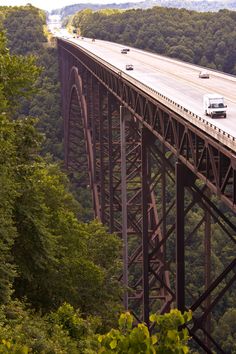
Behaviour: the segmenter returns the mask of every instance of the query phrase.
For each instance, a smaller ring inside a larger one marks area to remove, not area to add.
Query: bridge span
[[[121,54],[121,45],[90,39],[68,39],[58,38],[58,44],[64,125],[65,151],[65,163],[71,174],[77,175],[80,186],[91,186],[94,214],[108,227],[110,232],[117,232],[123,239],[123,272],[121,279],[124,285],[124,307],[132,310],[138,320],[144,320],[149,326],[149,313],[156,311],[163,313],[176,306],[182,311],[190,308],[193,312],[193,321],[187,328],[195,341],[206,353],[225,352],[214,336],[215,329],[210,318],[216,323],[227,310],[227,305],[222,311],[222,302],[226,303],[236,287],[236,256],[236,227],[235,223],[236,201],[236,135],[235,124],[236,116],[235,77],[212,71],[210,80],[202,80],[198,78],[199,67],[171,60],[132,48],[127,54]],[[227,119],[211,119],[204,116],[202,110],[202,95],[208,92],[216,92],[224,95],[229,108]],[[214,258],[220,243],[230,249],[230,254],[223,258],[220,267],[215,267]],[[134,64],[134,70],[127,72],[125,64]]]

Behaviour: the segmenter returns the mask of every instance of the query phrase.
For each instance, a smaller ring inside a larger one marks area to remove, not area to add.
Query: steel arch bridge
[[[236,236],[235,212],[236,208],[236,166],[235,153],[184,118],[181,114],[151,95],[148,91],[128,80],[119,72],[90,53],[67,41],[58,38],[58,44],[64,125],[65,155],[66,166],[71,173],[80,173],[80,186],[91,187],[94,215],[104,224],[108,226],[110,232],[115,232],[123,238],[123,272],[121,279],[125,288],[123,301],[126,309],[132,310],[138,320],[143,320],[149,325],[149,312],[165,313],[175,306],[181,310],[191,309],[193,313],[193,321],[188,327],[190,334],[199,347],[205,352],[225,353],[215,337],[211,318],[218,322],[223,314],[222,305],[236,287]],[[230,249],[230,253],[223,256],[219,267],[215,264],[216,242]]]

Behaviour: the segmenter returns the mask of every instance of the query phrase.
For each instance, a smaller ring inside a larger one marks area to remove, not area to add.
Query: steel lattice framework
[[[68,171],[80,173],[80,186],[91,186],[94,212],[96,217],[109,227],[109,232],[115,232],[123,237],[124,245],[123,260],[124,267],[121,279],[125,285],[124,306],[132,310],[138,320],[144,320],[149,326],[149,313],[156,311],[163,313],[175,306],[182,311],[190,308],[193,312],[193,321],[187,328],[197,344],[207,353],[224,352],[212,334],[214,330],[211,326],[211,317],[216,315],[216,321],[220,321],[216,309],[226,296],[235,289],[236,269],[235,249],[236,245],[235,205],[236,201],[236,168],[235,153],[231,151],[172,110],[129,81],[81,48],[62,40],[58,40],[65,143],[65,160]],[[224,235],[224,243],[230,245],[231,255],[223,260],[220,269],[214,269],[214,236]],[[198,284],[197,289],[189,285],[196,277]]]

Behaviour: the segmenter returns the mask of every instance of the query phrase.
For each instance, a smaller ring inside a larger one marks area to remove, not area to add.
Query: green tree
[[[81,207],[69,191],[69,184],[65,175],[61,172],[60,167],[52,162],[51,158],[44,158],[40,156],[42,136],[35,128],[36,119],[28,118],[10,120],[2,113],[0,144],[2,163],[1,167],[2,195],[1,204],[2,214],[1,257],[0,275],[2,282],[2,291],[1,298],[3,303],[9,299],[13,279],[14,296],[22,299],[26,297],[33,307],[45,312],[55,309],[66,301],[71,303],[85,314],[98,314],[102,317],[104,322],[111,322],[119,306],[119,285],[117,279],[119,266],[120,240],[114,235],[109,235],[103,226],[95,221],[89,224],[79,223],[78,218],[81,214]],[[4,83],[1,87],[0,94],[2,98],[1,105],[1,112],[6,111],[9,116],[12,111],[16,117],[15,96],[21,99],[29,95],[38,70],[33,63],[26,58],[24,63],[23,56],[11,56],[3,44],[1,50],[1,61],[3,68],[0,79]],[[22,72],[21,79],[16,84],[10,80],[14,68]],[[31,77],[30,67],[34,72]],[[13,62],[13,68],[8,64]],[[97,302],[92,301],[95,297]]]
[[[229,308],[225,313],[219,321],[215,326],[214,334],[218,339],[224,351],[228,354],[232,354],[236,353],[236,309],[234,308]]]
[[[20,298],[27,297],[34,307],[43,311],[54,310],[64,302],[68,302],[86,314],[100,314],[109,319],[108,313],[113,316],[117,310],[119,302],[119,286],[117,280],[119,265],[118,261],[120,249],[119,239],[113,235],[109,235],[102,225],[95,221],[89,224],[79,223],[77,217],[81,214],[79,205],[69,191],[69,185],[67,179],[58,166],[38,156],[39,141],[40,137],[32,124],[32,120],[15,121],[16,131],[18,132],[16,141],[19,163],[17,172],[17,181],[20,187],[20,192],[16,199],[14,214],[18,236],[15,241],[13,249],[14,261],[18,269],[18,275],[14,283],[15,295]],[[92,300],[96,297],[96,303]]]
[[[0,271],[0,304],[8,302],[12,291],[12,282],[15,275],[15,268],[10,253],[16,234],[16,230],[13,218],[13,205],[18,193],[17,186],[15,179],[15,172],[16,152],[14,144],[15,135],[11,125],[4,115],[0,113],[0,187],[1,185],[0,191],[1,195],[0,200]],[[0,106],[4,106],[5,104],[4,100],[0,100]],[[1,95],[1,89],[0,91],[0,97]]]
[[[33,53],[36,58],[35,62],[41,69],[37,81],[33,75],[32,67],[29,66],[29,70],[32,74],[32,82],[30,86],[34,89],[34,94],[29,101],[29,97],[20,97],[17,109],[18,116],[30,116],[38,118],[37,128],[45,135],[45,140],[40,153],[49,153],[53,156],[54,160],[62,159],[63,155],[62,138],[63,140],[62,125],[62,118],[60,112],[60,96],[58,72],[58,61],[56,48],[49,46],[45,46],[46,37],[44,34],[43,27],[46,26],[46,19],[45,14],[41,11],[31,6],[18,7],[6,13],[4,23],[8,44],[11,53],[23,55],[24,60]]]
[[[31,86],[37,76],[38,70],[34,64],[33,58],[24,59],[23,57],[11,56],[6,48],[6,40],[3,32],[0,32],[0,111],[0,174],[1,191],[0,212],[1,225],[0,232],[0,252],[1,256],[0,277],[1,286],[0,289],[0,303],[6,303],[9,299],[12,292],[12,283],[13,279],[16,274],[16,268],[12,260],[11,249],[17,236],[17,232],[14,219],[14,205],[19,193],[19,185],[16,178],[17,172],[17,164],[18,160],[16,143],[17,133],[15,130],[15,123],[7,119],[11,112],[15,111],[15,106],[21,97],[27,96],[31,90]],[[32,69],[32,77],[29,70]]]
[[[138,324],[137,327],[133,327],[134,317],[129,313],[123,314],[120,316],[118,329],[113,329],[105,335],[101,335],[97,338],[101,346],[98,353],[103,353],[110,354],[108,353],[126,354],[124,353],[137,354],[145,353],[147,354],[156,353],[164,354],[178,353],[180,354],[189,352],[189,349],[187,345],[189,338],[188,331],[185,327],[179,331],[179,327],[182,326],[191,319],[191,313],[184,313],[183,315],[177,310],[171,310],[169,314],[161,315],[151,315],[150,319],[154,326],[155,325],[153,332],[155,334],[150,334],[147,327],[144,323]]]
[[[0,109],[0,113],[6,111],[10,113],[16,112],[17,107],[19,107],[20,100],[24,97],[29,97],[34,91],[35,86],[35,82],[38,77],[41,70],[40,68],[36,66],[36,61],[35,57],[31,56],[28,57],[12,55],[9,52],[6,48],[6,40],[4,34],[0,33],[1,44],[0,47],[0,84],[1,96],[4,101],[1,105]]]
[[[28,6],[14,7],[8,11],[4,21],[4,27],[7,29],[8,37],[11,38],[11,46],[10,44],[11,53],[17,55],[23,55],[34,54],[42,47],[42,42],[46,42],[46,38],[43,32],[43,26],[46,21],[46,16],[45,12],[34,7],[30,5]]]
[[[80,347],[79,340],[83,339],[82,335],[77,337],[76,339],[72,337],[63,324],[62,320],[55,321],[56,313],[43,317],[33,311],[26,308],[26,306],[18,301],[15,301],[0,307],[0,352],[3,353],[19,354],[36,353],[48,354],[53,353],[69,353],[73,354],[82,353],[77,349]],[[83,320],[78,317],[77,322],[80,324]],[[84,321],[89,329],[89,321]],[[63,312],[59,308],[58,312]],[[87,335],[86,331],[83,336]]]

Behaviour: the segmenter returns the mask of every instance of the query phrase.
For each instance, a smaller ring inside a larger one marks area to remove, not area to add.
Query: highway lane
[[[137,80],[174,101],[198,116],[203,118],[232,136],[236,138],[236,77],[214,71],[208,70],[211,79],[200,79],[198,75],[201,69],[200,67],[154,54],[129,47],[130,51],[126,54],[121,54],[121,50],[125,46],[114,43],[98,40],[93,41],[88,38],[81,39],[70,36],[68,40],[86,49],[114,66],[122,72]],[[225,98],[225,102],[227,105],[227,118],[212,118],[205,116],[203,109],[203,95],[206,93],[215,93],[222,94]],[[134,64],[134,71],[129,71],[125,70],[125,64]]]

